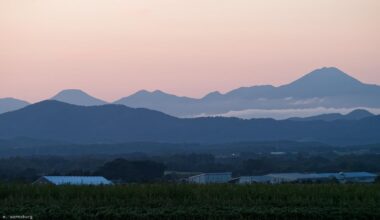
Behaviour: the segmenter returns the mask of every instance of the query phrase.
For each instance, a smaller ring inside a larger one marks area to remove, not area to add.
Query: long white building
[[[229,183],[227,182],[231,180],[232,174],[231,172],[226,172],[222,173],[205,173],[189,177],[188,180],[189,183],[203,184],[222,183]]]
[[[42,176],[32,184],[42,184],[61,185],[112,185],[112,182],[100,176]]]
[[[341,172],[337,173],[274,173],[261,176],[244,176],[235,178],[234,182],[241,184],[264,183],[278,184],[283,183],[291,183],[298,182],[302,183],[309,182],[315,183],[320,182],[327,182],[336,181],[340,183],[371,183],[375,182],[378,175],[376,174],[365,172]]]

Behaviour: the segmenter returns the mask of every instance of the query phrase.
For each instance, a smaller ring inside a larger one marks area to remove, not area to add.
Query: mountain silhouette
[[[375,114],[373,114],[370,112],[366,110],[360,109],[356,109],[358,110],[355,110],[345,115],[345,119],[350,120],[358,120],[363,119],[369,117],[375,116]]]
[[[11,111],[17,110],[22,108],[28,105],[29,105],[29,103],[25,101],[17,99],[11,98],[0,98],[0,114]]]
[[[230,111],[238,111],[250,109],[284,109],[324,107],[329,108],[357,108],[361,107],[376,108],[380,107],[380,86],[367,84],[363,83],[340,70],[334,67],[325,67],[313,71],[298,79],[293,82],[282,86],[276,87],[269,85],[246,87],[242,87],[223,94],[216,92],[210,93],[200,99],[196,99],[185,97],[180,97],[161,92],[150,92],[142,91],[130,96],[117,101],[116,104],[122,104],[133,107],[142,107],[161,111],[174,116],[183,117],[202,115],[208,115],[226,113]]]
[[[179,104],[193,101],[196,100],[191,98],[185,97],[181,97],[162,92],[162,91],[158,90],[151,92],[150,92],[146,90],[141,90],[130,96],[121,99],[115,102],[115,104],[135,105],[141,103],[152,103],[156,104],[165,103],[177,103]]]
[[[366,94],[372,92],[371,90],[376,88],[371,85],[367,85],[362,83],[356,79],[352,77],[338,69],[333,67],[329,68],[325,67],[314,71],[287,85],[282,86],[278,88],[281,93],[293,97],[309,98],[318,97],[341,96],[354,95],[360,93]],[[380,87],[377,87],[379,93],[379,90]]]
[[[318,120],[325,121],[346,120],[360,120],[366,118],[376,116],[370,112],[366,110],[361,109],[357,109],[345,115],[339,113],[335,113],[325,114],[314,116],[302,118],[298,117],[293,118],[289,118],[288,120],[305,121],[314,121]]]
[[[63,90],[53,97],[51,99],[71,104],[78,105],[86,106],[90,106],[103,105],[108,103],[104,101],[91,96],[88,94],[80,90],[76,89],[70,89],[66,90]]]
[[[129,96],[120,99],[114,102],[114,104],[121,104],[129,107],[138,108],[146,108],[163,112],[170,115],[178,117],[187,118],[203,116],[222,115],[232,112],[246,111],[252,109],[272,109],[276,110],[287,109],[310,109],[322,107],[325,108],[380,108],[380,86],[363,83],[340,70],[334,67],[325,67],[313,71],[288,84],[276,87],[269,85],[263,85],[247,87],[242,87],[223,94],[217,91],[212,92],[206,95],[202,98],[193,98],[177,96],[158,90],[152,92],[144,90],[139,91]],[[64,90],[51,99],[72,104],[84,106],[94,106],[108,104],[105,101],[95,98],[80,90]],[[9,109],[13,110],[18,108],[11,107]]]
[[[302,141],[317,141],[332,144],[366,144],[380,142],[380,116],[369,117],[359,120],[341,120],[328,122],[324,121],[302,121],[263,119],[242,120],[244,119],[215,117],[209,118],[180,119],[157,111],[140,108],[131,108],[121,105],[108,105],[85,107],[50,100],[30,105],[22,109],[0,115],[0,139],[15,138],[19,137],[83,143],[115,143],[139,141],[169,142],[178,143],[214,143],[244,141],[275,141],[279,140]]]
[[[141,90],[127,97],[122,98],[113,103],[116,104],[120,104],[131,107],[142,107],[156,110],[158,109],[163,112],[167,113],[171,115],[176,115],[175,112],[185,112],[188,107],[189,109],[192,105],[196,104],[197,101],[198,100],[186,97],[181,97],[162,92],[162,91],[158,90],[151,92],[145,90]]]

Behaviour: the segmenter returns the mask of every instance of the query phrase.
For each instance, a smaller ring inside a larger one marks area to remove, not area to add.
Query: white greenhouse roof
[[[113,183],[101,176],[43,176],[43,178],[52,183],[56,185],[67,185],[65,184],[72,185],[108,185]]]

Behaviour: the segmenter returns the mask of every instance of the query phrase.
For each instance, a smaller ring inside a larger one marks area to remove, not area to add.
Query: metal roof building
[[[226,183],[231,180],[232,174],[231,172],[226,172],[224,173],[205,173],[194,176],[192,176],[188,178],[188,182],[193,183],[202,184],[221,183]]]
[[[34,184],[43,184],[62,185],[110,185],[113,183],[112,182],[101,176],[43,176],[34,182]]]
[[[339,179],[337,178],[338,173],[288,173],[274,173],[276,174],[271,174],[265,175],[272,178],[270,183],[276,183],[297,182],[313,182],[322,181],[320,182],[326,181],[330,181],[335,179]]]
[[[337,179],[341,182],[348,182],[365,183],[370,183],[375,182],[375,181],[378,176],[378,175],[372,173],[364,172],[342,172],[338,174],[339,176]]]
[[[271,183],[276,184],[276,183],[299,182],[321,182],[334,181],[332,180],[338,181],[341,183],[345,183],[349,182],[356,183],[368,183],[375,182],[377,175],[372,173],[364,172],[342,172],[338,173],[281,173],[271,174],[265,175],[272,178]]]
[[[236,177],[235,183],[242,184],[262,183],[271,183],[272,179],[272,177],[268,176],[242,176],[237,178]]]

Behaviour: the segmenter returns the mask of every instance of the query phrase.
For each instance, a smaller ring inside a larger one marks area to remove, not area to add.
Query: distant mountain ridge
[[[156,92],[149,92],[145,91],[143,97],[137,97],[134,95],[120,99],[115,103],[133,107],[143,107],[161,111],[174,116],[181,117],[186,117],[198,115],[208,115],[226,113],[230,111],[237,111],[251,109],[283,109],[306,108],[324,107],[329,108],[355,108],[359,107],[380,108],[380,86],[375,85],[365,84],[334,67],[326,68],[327,67],[315,70],[295,81],[286,85],[276,87],[269,85],[246,87],[236,89],[224,94],[217,92],[210,93],[200,99],[196,99],[185,97],[179,97],[161,92],[160,96],[157,96]]]
[[[76,89],[69,89],[67,90],[63,90],[53,97],[51,99],[71,104],[85,106],[92,106],[103,105],[107,104],[107,102],[94,97],[80,90]]]
[[[0,98],[0,114],[11,111],[17,110],[22,108],[28,105],[29,105],[29,103],[25,101],[17,99],[11,98]]]
[[[313,71],[294,81],[288,84],[276,87],[270,85],[266,85],[247,87],[242,87],[223,94],[217,91],[209,93],[202,98],[195,98],[183,97],[170,94],[157,90],[150,92],[146,90],[142,90],[113,102],[115,104],[120,104],[135,108],[146,108],[163,112],[170,115],[178,117],[197,117],[201,115],[222,115],[226,113],[242,111],[253,109],[294,109],[329,108],[348,108],[352,109],[361,108],[380,108],[380,86],[363,83],[340,70],[334,67],[324,68]],[[62,91],[50,99],[77,105],[88,106],[94,106],[107,104],[107,102],[89,95],[81,90],[73,89]],[[2,107],[8,111],[19,109],[12,107],[10,108]]]
[[[243,141],[275,141],[279,140],[300,141],[313,141],[331,144],[367,144],[380,142],[380,116],[369,117],[359,120],[341,120],[328,122],[324,121],[302,121],[263,119],[246,120],[234,118],[223,118],[219,117],[209,118],[180,119],[157,111],[140,108],[131,108],[121,105],[107,105],[87,107],[73,105],[56,101],[43,101],[16,111],[0,114],[0,139],[23,137],[35,139],[42,139],[80,143],[113,143],[147,141],[156,142],[185,143],[215,143]]]
[[[325,114],[308,117],[301,118],[299,117],[290,118],[287,120],[302,121],[314,121],[318,120],[325,121],[346,120],[360,120],[366,118],[375,116],[375,114],[373,114],[370,112],[366,110],[361,109],[357,109],[345,115],[337,113]]]

